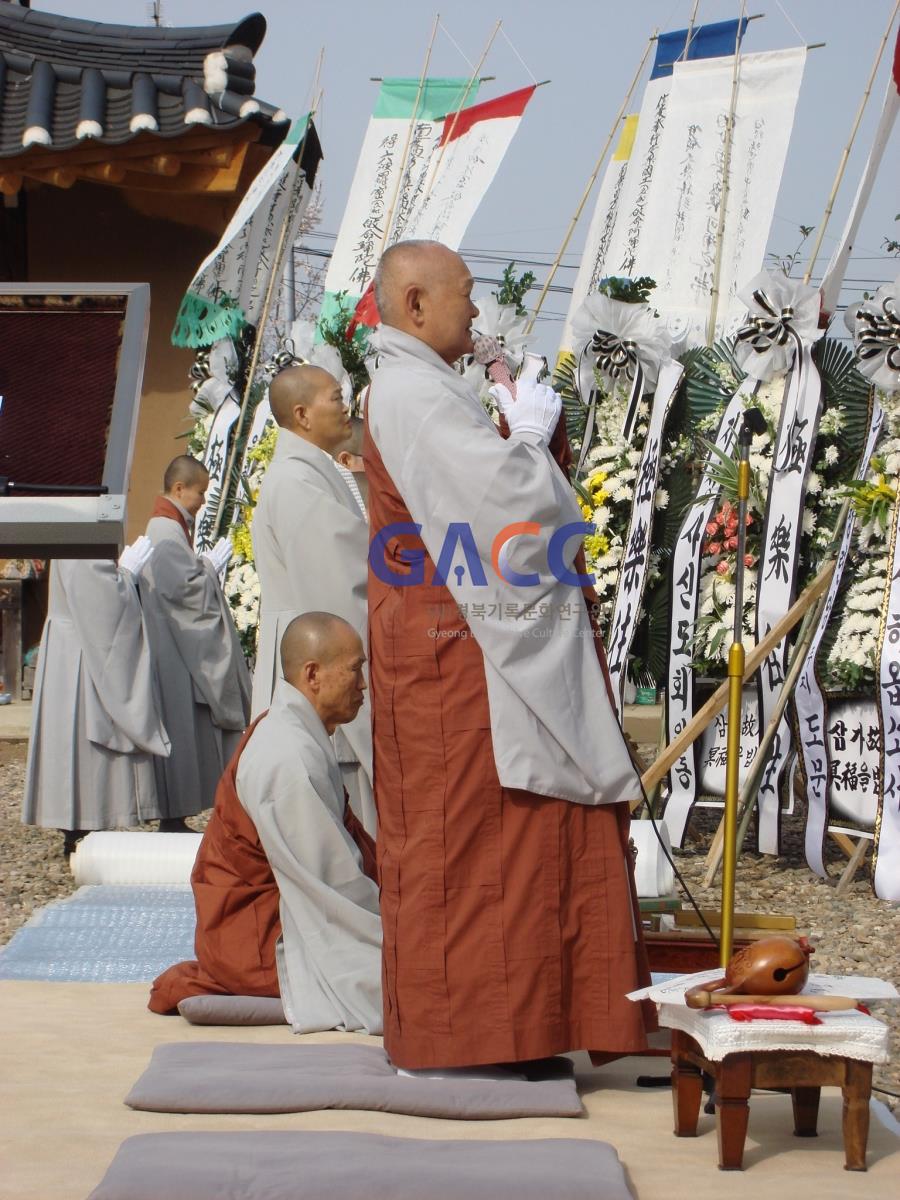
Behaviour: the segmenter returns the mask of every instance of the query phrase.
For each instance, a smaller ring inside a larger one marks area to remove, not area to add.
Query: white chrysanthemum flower
[[[656,491],[654,498],[654,508],[657,510],[664,510],[668,505],[670,496],[667,489],[659,487]]]
[[[822,488],[822,484],[821,477],[814,471],[810,471],[807,479],[806,490],[809,495],[818,495]]]
[[[815,512],[809,509],[803,509],[802,530],[804,534],[810,535],[814,533],[816,526],[817,520]]]
[[[824,455],[824,460],[826,465],[831,466],[838,463],[840,456],[837,446],[831,445],[826,448]]]

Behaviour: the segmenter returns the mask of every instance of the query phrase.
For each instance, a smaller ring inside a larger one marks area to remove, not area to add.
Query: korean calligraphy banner
[[[172,335],[173,345],[195,348],[211,345],[223,338],[236,335],[245,323],[257,324],[269,275],[280,265],[273,262],[283,227],[287,229],[283,246],[290,247],[307,206],[322,153],[313,121],[307,116],[294,123],[288,135],[251,184],[218,243],[199,268],[182,301]]]
[[[879,686],[877,696],[880,709],[882,731],[881,782],[876,821],[874,863],[874,889],[879,898],[900,901],[900,556],[897,551],[900,504],[898,500],[892,513],[887,594],[882,616],[877,655],[879,666]]]
[[[682,375],[682,366],[669,358],[660,369],[652,405],[648,430],[636,477],[632,515],[625,541],[625,552],[617,589],[608,645],[608,666],[612,688],[620,718],[622,714],[624,686],[626,681],[628,652],[633,641],[639,618],[651,548],[651,531],[665,420]]]
[[[670,647],[667,683],[667,734],[670,742],[681,733],[693,715],[695,700],[692,638],[698,615],[703,538],[718,500],[718,490],[709,473],[719,460],[710,452],[707,457],[698,494],[707,498],[688,507],[673,552],[672,573],[673,585],[670,624]],[[665,811],[666,823],[674,845],[682,844],[689,815],[697,796],[698,776],[697,750],[692,746],[672,765],[669,797]],[[758,385],[756,381],[748,377],[730,400],[722,416],[714,444],[721,453],[730,455],[735,445],[743,412]]]
[[[214,540],[213,535],[219,503],[224,492],[230,436],[233,428],[240,414],[240,406],[230,394],[222,403],[215,415],[207,441],[202,460],[209,473],[209,484],[206,501],[197,514],[194,533],[194,548],[198,553],[211,548]]]
[[[386,241],[386,223],[390,218],[394,227],[405,228],[417,187],[424,186],[425,175],[438,153],[446,114],[454,114],[477,100],[478,80],[469,87],[469,80],[460,78],[427,78],[420,92],[419,79],[386,78],[382,81],[373,115],[369,121],[325,282],[325,293],[320,320],[326,320],[335,313],[337,293],[345,292],[352,308],[369,285]]]
[[[820,620],[798,680],[794,698],[798,721],[800,746],[806,780],[807,818],[805,833],[806,859],[811,869],[824,878],[826,874],[823,855],[825,835],[832,808],[840,806],[841,775],[835,776],[832,771],[836,761],[826,741],[831,721],[828,708],[815,671],[816,657],[835,605],[856,524],[855,514],[851,508],[845,527],[832,578]],[[864,478],[883,423],[883,412],[876,402],[873,412],[867,441],[856,478]]]

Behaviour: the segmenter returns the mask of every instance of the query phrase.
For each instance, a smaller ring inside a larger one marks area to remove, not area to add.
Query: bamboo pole
[[[486,45],[467,83],[458,108],[453,114],[446,137],[442,141],[438,155],[431,165],[427,186],[422,201],[422,205],[428,200],[440,170],[447,146],[454,133],[459,117],[467,102],[471,91],[476,82],[479,78],[481,69],[484,63],[502,24],[502,20],[498,19],[489,37]],[[445,129],[447,128],[445,118]]]
[[[589,178],[581,198],[571,219],[559,250],[551,266],[525,331],[526,336],[530,335],[563,257],[598,176],[609,149],[650,53],[654,39],[650,38],[646,48],[611,128],[600,155]]]
[[[262,347],[265,328],[268,320],[276,285],[280,283],[291,208],[290,201],[286,206],[274,257],[272,262],[259,318],[257,324],[251,357],[245,380],[239,417],[235,423],[233,436],[212,532],[213,543],[217,539],[221,531],[230,481],[236,460],[241,432],[243,428]],[[322,95],[321,90],[314,98],[312,107],[307,118],[307,123],[297,151],[298,174],[299,178],[307,136]]]
[[[835,567],[835,560],[829,560],[811,583],[760,643],[747,655],[743,679],[749,680],[768,655],[803,617],[807,610],[829,586]],[[700,735],[727,703],[729,684],[726,680],[647,771],[642,776],[643,789],[648,792],[658,783],[682,754]],[[634,809],[643,803],[643,797],[632,805]]]
[[[694,2],[690,16],[686,34],[685,44],[682,52],[679,56],[679,61],[688,60],[689,51],[694,34],[693,33],[699,8],[700,0],[694,0]]]
[[[760,742],[749,774],[742,787],[738,803],[738,823],[737,850],[739,855],[744,840],[753,803],[766,762],[768,751],[804,663],[825,603],[825,596],[823,592],[805,615],[791,661],[789,670],[783,682],[772,716]],[[707,871],[702,883],[704,887],[711,887],[721,864],[724,851],[724,817],[718,827],[706,859]]]
[[[736,109],[740,83],[741,39],[747,0],[742,0],[737,27],[730,102],[723,147],[722,182],[719,210],[712,284],[710,295],[710,306],[706,337],[707,345],[712,346],[715,340],[716,323],[718,310],[726,215],[730,186],[730,169]]]
[[[900,0],[896,0],[892,13],[878,49],[869,77],[852,126],[848,141],[843,150],[835,177],[804,277],[803,282],[809,284],[842,179],[874,82],[886,46],[894,23],[900,10]]]
[[[406,165],[419,108],[424,90],[432,52],[438,29],[440,25],[440,13],[435,18],[420,77],[415,101],[408,129],[396,184],[384,230],[383,248],[387,245],[396,206],[406,169]]]

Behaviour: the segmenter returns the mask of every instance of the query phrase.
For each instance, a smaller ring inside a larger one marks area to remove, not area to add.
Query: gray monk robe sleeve
[[[214,724],[223,729],[244,730],[249,706],[249,677],[228,607],[212,567],[178,539],[167,538],[156,543],[153,556],[144,573],[152,580],[153,599],[190,674],[195,697],[209,707]]]

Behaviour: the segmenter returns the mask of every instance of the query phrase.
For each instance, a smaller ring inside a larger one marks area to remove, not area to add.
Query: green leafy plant
[[[610,276],[602,278],[598,285],[598,291],[612,299],[632,303],[647,304],[651,293],[657,286],[656,281],[647,275],[634,279],[623,277]]]
[[[774,267],[781,270],[786,276],[790,276],[798,261],[804,244],[816,227],[800,224],[799,229],[801,237],[799,242],[795,248],[790,254],[782,255],[776,252],[771,252],[765,256]]]
[[[322,323],[320,330],[323,341],[337,350],[344,368],[350,377],[355,397],[370,382],[365,363],[369,342],[369,331],[367,327],[357,326],[351,338],[347,337],[348,328],[354,316],[355,306],[348,301],[346,292],[342,291],[336,295],[337,311],[330,319]]]
[[[535,274],[531,271],[526,271],[517,278],[515,272],[516,264],[514,260],[508,264],[503,273],[499,288],[492,293],[500,305],[515,305],[516,314],[521,317],[527,315],[527,310],[524,304],[524,298],[532,287],[536,280]]]

